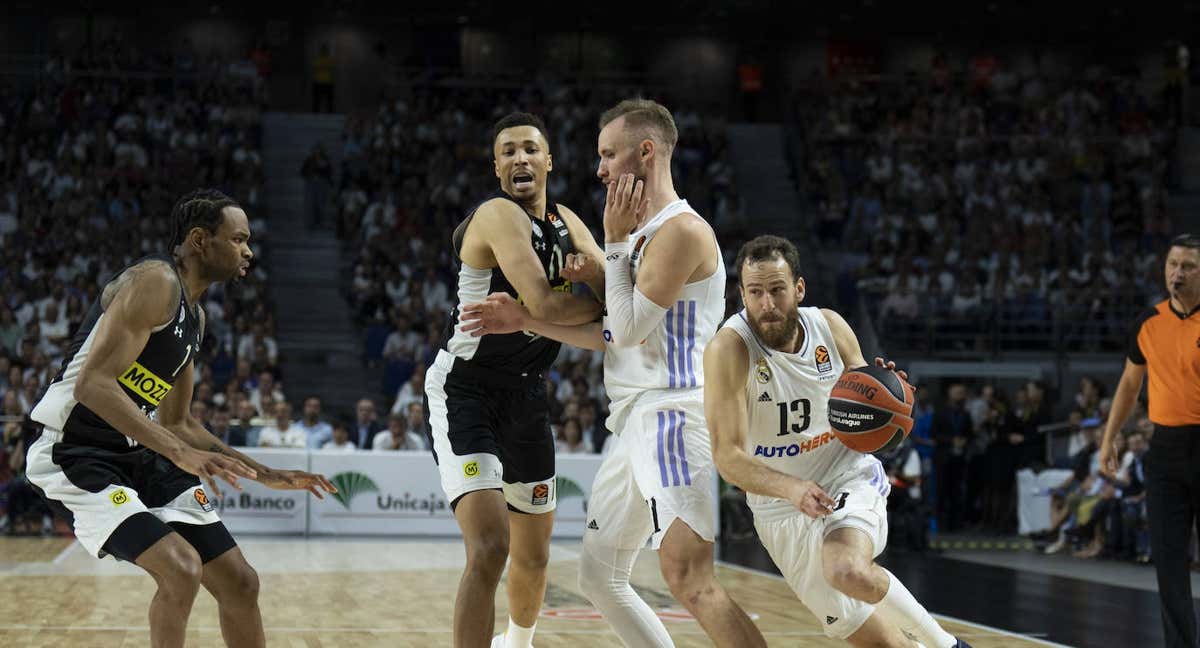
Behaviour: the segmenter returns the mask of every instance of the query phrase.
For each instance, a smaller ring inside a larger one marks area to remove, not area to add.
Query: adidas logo
[[[588,523],[587,528],[591,530],[599,530],[599,527],[595,519],[593,519]]]
[[[837,621],[839,617],[828,616],[827,615],[826,620],[827,625],[831,625]]]
[[[768,402],[773,401],[771,397],[767,392],[763,392],[758,399],[758,402]]]

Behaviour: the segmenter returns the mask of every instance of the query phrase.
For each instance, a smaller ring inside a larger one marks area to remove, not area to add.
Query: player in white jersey
[[[744,310],[728,320],[705,351],[705,407],[712,436],[715,463],[725,479],[745,490],[760,539],[793,590],[818,619],[826,634],[858,646],[900,647],[969,648],[942,629],[897,578],[874,562],[887,543],[886,498],[891,488],[878,458],[848,449],[830,431],[826,410],[830,392],[843,370],[866,366],[855,333],[834,310],[798,307],[804,296],[804,281],[799,274],[799,256],[794,244],[776,236],[760,236],[745,244],[736,259]]]
[[[678,132],[668,109],[652,101],[627,99],[605,113],[600,121],[598,177],[609,187],[604,216],[605,262],[578,254],[569,261],[563,275],[574,280],[594,281],[603,271],[607,313],[601,322],[571,328],[535,321],[509,296],[493,295],[464,314],[464,320],[476,320],[476,333],[500,333],[522,329],[581,347],[605,351],[605,385],[612,402],[607,426],[617,437],[593,484],[580,568],[580,585],[627,646],[672,646],[672,642],[661,621],[628,584],[633,563],[647,540],[659,553],[662,574],[671,591],[719,646],[766,646],[761,633],[715,580],[713,569],[715,471],[703,407],[703,353],[724,315],[725,268],[712,230],[675,191],[670,172],[671,155]]]

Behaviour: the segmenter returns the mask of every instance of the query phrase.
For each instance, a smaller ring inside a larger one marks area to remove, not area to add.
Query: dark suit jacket
[[[362,450],[371,450],[374,435],[386,428],[376,421],[366,426],[360,426],[356,419],[350,429],[350,441],[356,445],[356,447]]]

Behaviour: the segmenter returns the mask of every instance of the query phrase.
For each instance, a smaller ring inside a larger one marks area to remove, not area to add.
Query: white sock
[[[504,640],[504,648],[531,648],[534,634],[536,626],[536,622],[528,628],[518,625],[510,616]]]
[[[610,626],[626,646],[661,648],[673,648],[674,644],[663,623],[647,603],[638,596],[629,583],[632,569],[639,550],[623,550],[597,545],[585,540],[580,558],[579,586],[582,592],[602,614]]]
[[[890,585],[884,598],[875,604],[877,612],[887,621],[896,625],[902,630],[913,636],[922,644],[931,648],[953,648],[957,641],[953,636],[943,630],[927,611],[892,573],[885,569],[890,579]]]

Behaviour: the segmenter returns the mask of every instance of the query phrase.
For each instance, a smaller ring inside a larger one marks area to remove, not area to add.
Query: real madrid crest
[[[772,380],[772,372],[765,359],[766,358],[761,358],[757,361],[756,372],[756,379],[761,384],[766,384]]]

